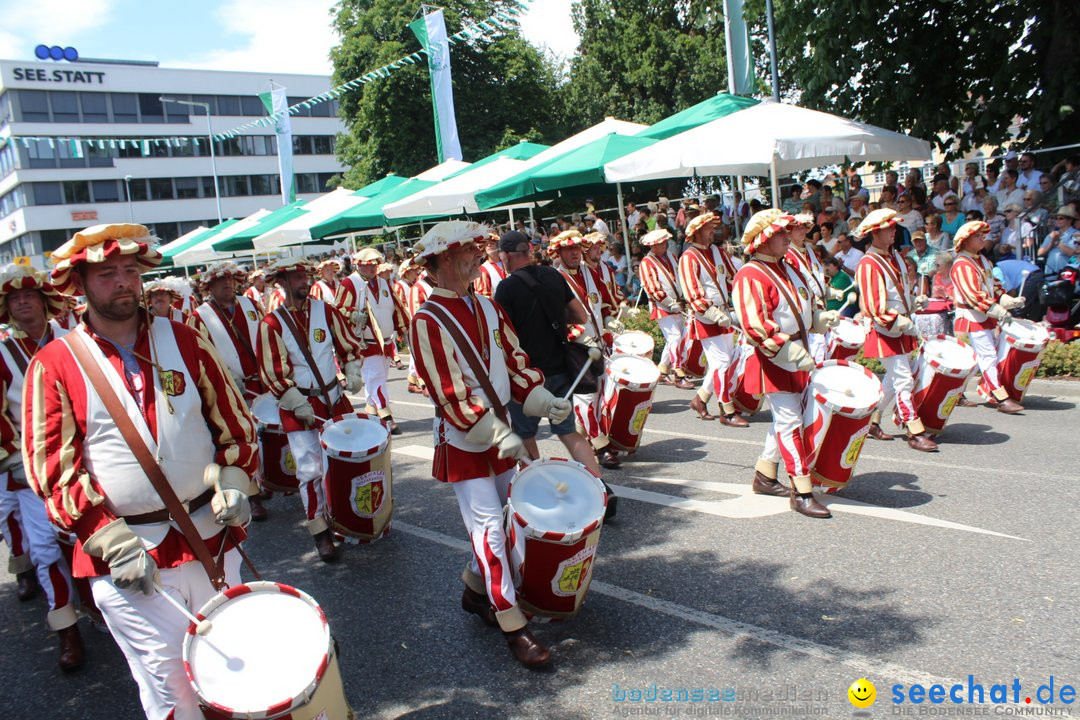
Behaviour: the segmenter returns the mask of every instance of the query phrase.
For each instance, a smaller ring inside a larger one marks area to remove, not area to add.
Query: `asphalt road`
[[[326,566],[316,559],[296,496],[270,501],[271,520],[253,527],[248,549],[265,577],[305,589],[323,605],[338,642],[347,693],[360,718],[587,718],[628,715],[851,716],[847,687],[861,676],[876,684],[878,699],[868,712],[880,718],[899,710],[926,711],[928,704],[893,707],[890,687],[974,681],[985,686],[1021,680],[1020,705],[1053,675],[1056,687],[1080,684],[1080,635],[1076,551],[1080,538],[1074,433],[1080,425],[1074,386],[1048,383],[1027,399],[1023,416],[1005,416],[983,408],[957,408],[936,455],[917,454],[903,443],[867,441],[851,486],[833,504],[833,520],[812,520],[789,512],[785,500],[748,495],[753,466],[766,428],[766,415],[741,431],[697,420],[685,407],[692,393],[660,387],[640,451],[605,478],[622,496],[617,519],[603,530],[588,601],[577,619],[533,628],[555,653],[551,669],[532,673],[514,663],[498,633],[459,610],[460,571],[469,554],[452,490],[429,479],[432,412],[422,397],[406,394],[403,373],[393,372],[390,392],[405,435],[393,439],[395,514],[392,535],[370,546],[348,546],[342,563]],[[46,629],[43,600],[18,603],[12,576],[0,581],[0,672],[6,692],[0,718],[140,718],[137,692],[123,658],[108,635],[81,621],[88,648],[86,669],[65,677],[55,667],[55,642]],[[634,690],[648,694],[654,688],[716,689],[734,699],[712,702],[632,701]],[[565,455],[544,429],[543,454]]]

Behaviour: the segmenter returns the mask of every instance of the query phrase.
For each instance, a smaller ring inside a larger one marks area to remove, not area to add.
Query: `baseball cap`
[[[529,237],[517,230],[511,230],[501,235],[499,239],[499,250],[505,252],[514,252],[522,244],[530,245]]]

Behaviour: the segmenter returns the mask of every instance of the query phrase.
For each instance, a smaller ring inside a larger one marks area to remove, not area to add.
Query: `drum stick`
[[[841,313],[857,299],[857,295],[854,293],[847,293],[845,301],[836,312]]]
[[[159,583],[155,581],[154,586],[159,593],[181,614],[187,618],[190,622],[196,626],[196,633],[200,635],[206,635],[212,628],[212,624],[208,619],[200,620],[178,601],[165,591]]]
[[[586,372],[587,372],[591,364],[597,361],[602,357],[601,352],[598,348],[589,348],[588,356],[589,361],[583,365],[577,376],[569,388],[561,399],[567,400],[572,396],[574,391]]]

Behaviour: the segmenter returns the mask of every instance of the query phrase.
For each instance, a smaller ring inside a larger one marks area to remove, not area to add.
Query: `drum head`
[[[1002,333],[1015,341],[1025,345],[1043,345],[1049,342],[1049,334],[1046,328],[1029,320],[1023,319],[1014,319],[1012,322],[1001,326]]]
[[[872,407],[880,401],[882,394],[881,384],[875,375],[860,365],[851,365],[842,361],[827,361],[811,373],[809,390],[819,401],[835,410],[846,408],[861,410]]]
[[[643,356],[651,356],[655,345],[653,338],[649,334],[642,331],[627,331],[616,336],[613,342],[613,348],[616,353]]]
[[[866,339],[867,333],[866,329],[860,324],[849,318],[841,317],[838,325],[831,329],[831,332],[835,334],[842,343],[848,346],[860,346],[864,344]]]
[[[321,610],[311,597],[290,588],[286,592],[273,583],[249,583],[250,592],[227,599],[224,594],[213,597],[201,611],[213,625],[206,635],[186,634],[184,653],[193,686],[203,700],[231,709],[236,714],[265,712],[268,708],[301,696],[317,681],[321,667],[327,660],[330,640],[328,627]]]
[[[382,423],[365,415],[355,414],[346,414],[326,424],[321,432],[321,442],[328,453],[337,456],[355,458],[364,458],[380,454],[386,449],[389,433]]]
[[[275,429],[280,428],[281,424],[279,409],[277,401],[272,394],[267,393],[257,396],[252,404],[251,410],[254,417],[258,423],[263,425],[268,428]]]
[[[604,514],[604,490],[601,482],[582,465],[572,461],[548,459],[535,461],[520,472],[513,480],[510,493],[510,502],[514,510],[532,530],[538,533],[551,532],[568,534],[579,532],[600,520]]]
[[[616,381],[624,381],[629,383],[646,385],[658,382],[660,376],[660,372],[656,365],[650,360],[636,355],[618,355],[612,357],[608,369],[608,374]]]
[[[950,336],[939,336],[927,339],[923,344],[921,351],[926,357],[946,369],[958,371],[969,371],[976,363],[976,358],[973,348]]]

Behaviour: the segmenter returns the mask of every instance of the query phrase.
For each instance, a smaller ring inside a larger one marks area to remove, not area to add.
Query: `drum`
[[[529,614],[550,619],[566,619],[576,615],[585,600],[607,502],[607,495],[601,480],[580,463],[559,459],[536,460],[518,472],[511,484],[505,517],[507,538],[511,553],[511,564],[520,607]]]
[[[390,437],[388,430],[376,417],[357,412],[337,416],[323,426],[319,440],[324,451],[324,480],[327,503],[335,532],[349,542],[367,543],[389,534],[393,509],[392,478],[389,449]]]
[[[1017,402],[1022,402],[1031,381],[1035,376],[1049,341],[1049,333],[1046,328],[1029,320],[1015,319],[1010,323],[1002,327],[998,342],[998,372],[1000,385],[1008,392],[1010,398]]]
[[[853,359],[862,348],[868,335],[866,327],[850,318],[840,317],[839,324],[829,330],[829,342],[827,350],[827,359],[838,360],[844,360]]]
[[[803,423],[804,441],[812,482],[823,487],[825,492],[832,493],[846,486],[851,477],[868,431],[872,415],[882,398],[882,386],[876,375],[863,366],[843,360],[828,360],[811,372],[809,384],[805,392]]]
[[[213,627],[204,635],[198,635],[192,623],[183,641],[182,656],[186,673],[208,720],[231,718],[287,718],[291,720],[318,720],[353,717],[345,696],[336,653],[324,612],[308,594],[280,583],[259,581],[233,587],[211,598],[199,611],[197,618],[211,621]]]
[[[252,403],[252,413],[257,423],[260,448],[260,473],[263,485],[266,489],[291,494],[298,491],[299,482],[296,476],[296,466],[288,445],[287,437],[282,428],[277,401],[272,394],[267,393],[256,397]]]
[[[630,330],[619,334],[613,339],[612,348],[614,354],[629,355],[635,355],[652,360],[655,343],[651,335],[642,331]]]
[[[942,431],[957,402],[962,395],[967,381],[977,365],[975,352],[972,347],[948,335],[938,335],[924,340],[917,357],[915,368],[915,386],[912,397],[913,404],[928,434],[935,435]]]
[[[758,369],[753,347],[745,342],[739,342],[738,347],[738,357],[732,383],[731,400],[739,412],[752,415],[758,412],[762,407],[764,396],[751,394],[744,386],[744,382],[748,368],[756,372]]]
[[[72,580],[79,599],[79,607],[81,612],[91,618],[95,623],[103,624],[103,618],[99,609],[94,602],[89,578],[73,577]],[[77,535],[53,526],[59,548],[69,568],[73,567],[73,558]]]
[[[600,420],[601,433],[607,436],[611,445],[620,451],[633,452],[640,443],[643,427],[650,412],[654,393],[660,377],[660,371],[651,360],[634,355],[616,355],[611,357],[605,372],[606,380],[603,385],[602,410]]]
[[[702,341],[699,339],[686,339],[687,346],[686,355],[684,360],[683,369],[686,375],[693,378],[700,378],[704,376],[706,371],[707,363]]]

